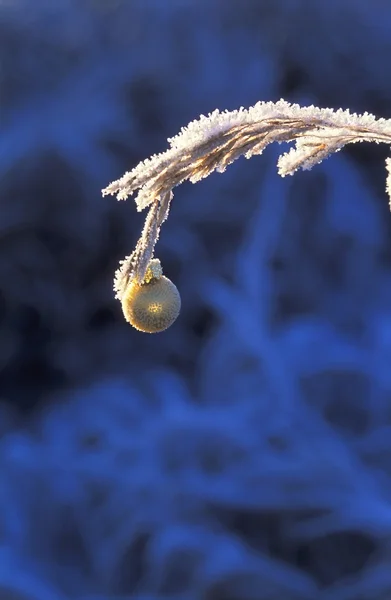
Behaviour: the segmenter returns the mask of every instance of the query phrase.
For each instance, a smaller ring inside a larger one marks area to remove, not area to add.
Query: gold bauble
[[[140,331],[148,333],[154,333],[163,331],[170,327],[179,315],[181,304],[180,295],[176,287],[168,277],[162,276],[148,278],[141,284],[135,281],[131,281],[128,285],[121,298],[122,308],[125,318],[133,327]]]

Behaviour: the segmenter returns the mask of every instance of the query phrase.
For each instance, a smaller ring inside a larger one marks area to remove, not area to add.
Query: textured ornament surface
[[[123,295],[121,303],[125,319],[134,327],[138,330],[148,333],[156,333],[164,330],[171,326],[178,316],[181,308],[181,300],[178,290],[171,280],[164,276],[157,278],[153,278],[147,283],[140,284],[134,281],[129,284]]]

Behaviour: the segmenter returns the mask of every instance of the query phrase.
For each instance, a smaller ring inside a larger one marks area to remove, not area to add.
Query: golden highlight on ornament
[[[124,291],[121,299],[122,309],[126,320],[134,327],[140,331],[148,333],[155,333],[163,331],[172,325],[180,313],[181,303],[181,299],[178,290],[171,280],[163,275],[161,265],[159,259],[152,259],[149,265],[144,279],[142,283],[133,280],[129,282]]]

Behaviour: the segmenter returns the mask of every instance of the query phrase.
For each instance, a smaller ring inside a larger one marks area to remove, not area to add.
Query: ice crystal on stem
[[[221,112],[217,110],[192,122],[181,130],[179,134],[169,140],[169,149],[142,162],[103,190],[103,195],[112,194],[121,200],[138,191],[136,202],[138,211],[150,207],[141,236],[132,254],[124,260],[116,274],[114,287],[119,300],[129,280],[142,281],[154,252],[161,225],[167,217],[172,197],[172,189],[187,180],[195,183],[214,171],[223,172],[227,166],[243,155],[247,158],[261,154],[268,144],[275,142],[294,142],[294,146],[278,159],[278,171],[281,176],[291,175],[300,168],[308,170],[347,144],[365,141],[391,144],[391,120],[379,119],[367,113],[361,115],[353,114],[348,110],[321,109],[313,106],[304,107],[281,100],[277,102],[259,102],[252,108]],[[386,189],[391,199],[391,160],[387,159],[388,174]]]

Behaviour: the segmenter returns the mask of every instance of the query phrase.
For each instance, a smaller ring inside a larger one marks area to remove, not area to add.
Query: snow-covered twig
[[[172,189],[186,180],[195,183],[214,171],[223,172],[227,166],[243,155],[247,158],[261,154],[267,145],[273,142],[295,142],[295,146],[278,159],[278,171],[281,176],[291,175],[300,168],[307,170],[341,148],[346,144],[365,141],[391,144],[391,120],[379,119],[368,113],[361,115],[353,114],[346,110],[321,109],[313,106],[303,107],[281,100],[277,102],[260,102],[248,109],[222,112],[217,110],[192,122],[173,138],[169,139],[170,148],[165,152],[145,160],[103,190],[103,195],[116,195],[119,200],[125,199],[139,189],[136,202],[139,211],[150,207],[142,234],[134,251],[122,263],[116,274],[114,288],[120,300],[129,280],[143,281],[149,262],[153,255],[161,224],[167,217],[172,196]],[[391,159],[386,163],[388,174],[386,189],[390,197]]]

